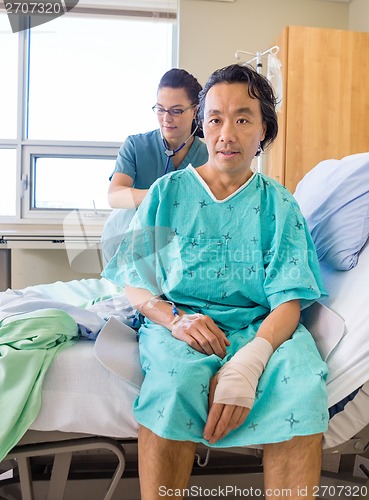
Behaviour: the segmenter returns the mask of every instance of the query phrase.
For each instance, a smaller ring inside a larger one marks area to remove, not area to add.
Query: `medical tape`
[[[223,366],[218,373],[217,384],[214,395],[214,403],[219,403],[246,407],[251,409],[255,400],[255,397],[258,381],[266,366],[273,352],[273,348],[269,341],[261,337],[255,337],[252,341],[242,348],[227,362]]]
[[[192,322],[201,317],[205,315],[199,313],[195,313],[193,314],[185,314],[180,316],[176,316],[172,322],[170,323],[172,324],[178,326],[176,327],[183,326],[189,326]]]
[[[173,301],[163,299],[156,297],[154,297],[148,301],[144,306],[146,306],[151,309],[155,307],[155,306],[158,302],[162,302],[167,303],[171,305],[172,311],[174,318],[172,322],[170,323],[172,324],[176,323],[179,319],[180,318],[178,309],[177,308]]]

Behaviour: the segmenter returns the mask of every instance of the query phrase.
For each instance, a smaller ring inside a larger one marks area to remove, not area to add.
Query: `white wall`
[[[35,249],[29,250],[17,249],[13,249],[11,256],[11,287],[14,289],[20,289],[30,285],[50,283],[57,281],[67,281],[75,279],[98,278],[102,269],[101,258],[97,257],[96,250],[92,250],[80,254],[82,260],[71,262],[67,251],[62,249],[49,250],[43,249]]]
[[[236,50],[244,50],[250,52],[263,51],[274,45],[277,37],[286,25],[298,25],[344,29],[348,29],[350,4],[315,0],[234,0],[234,2],[223,2],[212,0],[179,0],[180,5],[179,14],[179,65],[191,72],[204,84],[209,75],[217,68],[238,62],[234,56]],[[364,4],[369,0],[361,0]]]
[[[349,14],[349,29],[355,31],[360,31],[369,32],[369,0],[354,0],[350,5]]]

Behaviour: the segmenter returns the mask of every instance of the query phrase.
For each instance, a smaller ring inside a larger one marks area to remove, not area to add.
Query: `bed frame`
[[[0,465],[0,470],[11,469],[13,477],[0,481],[0,498],[15,500],[36,500],[41,497],[49,500],[78,499],[101,500],[126,499],[133,500],[136,496],[133,490],[138,491],[137,470],[137,439],[117,439],[73,433],[28,431],[24,437]],[[320,498],[340,499],[347,498],[369,499],[369,424],[344,444],[324,450]],[[225,481],[224,476],[228,478],[226,484],[243,482],[246,487],[262,488],[262,449],[238,448],[214,450],[199,444],[193,469],[192,483],[216,487]],[[98,496],[92,496],[88,489],[87,483]],[[42,488],[45,496],[34,493]],[[343,488],[352,494],[342,495]],[[363,477],[354,476],[359,469]]]
[[[106,431],[105,427],[98,430],[85,430],[94,434],[29,430],[0,464],[0,500],[38,500],[42,498],[49,500],[139,500],[137,468],[137,434],[127,438],[105,437],[97,434]],[[369,499],[369,381],[367,381],[352,401],[346,405],[344,410],[331,418],[328,430],[324,437],[324,450],[320,497],[332,500],[346,498]],[[247,448],[211,449],[199,444],[190,484],[216,487],[232,483],[243,484],[245,488],[253,486],[262,489],[262,449]],[[103,364],[97,360],[90,375],[101,376],[97,369],[104,370]],[[367,282],[367,264],[363,260],[364,272],[357,270]],[[351,488],[346,496],[342,491],[343,487]],[[356,290],[361,297],[361,288],[355,283]],[[346,276],[357,276],[354,269]],[[71,412],[75,414],[75,406],[71,405]],[[111,415],[112,422],[115,418],[116,412]],[[342,377],[336,385],[341,385]],[[76,295],[81,296],[79,288]],[[363,380],[354,383],[362,384]],[[91,397],[86,391],[86,397]],[[118,415],[122,414],[121,408]]]

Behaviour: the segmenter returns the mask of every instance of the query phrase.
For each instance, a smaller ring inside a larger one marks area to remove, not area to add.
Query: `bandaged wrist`
[[[218,373],[218,381],[214,395],[214,403],[218,403],[234,405],[246,407],[251,409],[254,402],[258,381],[266,366],[273,352],[273,347],[267,340],[261,337],[255,337],[252,341],[238,351],[221,369]]]

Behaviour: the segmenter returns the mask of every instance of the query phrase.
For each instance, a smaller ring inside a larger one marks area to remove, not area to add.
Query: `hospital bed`
[[[46,498],[51,500],[138,499],[137,472],[137,425],[132,413],[132,405],[139,392],[142,377],[138,357],[138,346],[132,325],[133,315],[121,291],[104,280],[87,279],[76,282],[59,283],[29,287],[26,292],[39,292],[51,300],[68,302],[83,307],[97,294],[104,309],[104,299],[109,306],[104,312],[105,321],[95,341],[83,338],[58,354],[47,372],[42,389],[42,404],[40,412],[25,434],[0,464],[0,498],[10,500],[28,500]],[[303,314],[303,320],[315,336],[320,351],[328,363],[329,373],[327,382],[329,403],[332,412],[327,432],[324,436],[324,451],[321,498],[369,498],[369,371],[368,367],[369,353],[369,245],[367,232],[361,239],[361,245],[349,270],[343,271],[322,256],[321,266],[328,297]],[[242,487],[262,488],[262,450],[257,448],[239,448],[211,450],[202,445],[198,449],[191,484],[204,487],[238,484]],[[315,182],[313,173],[295,194],[319,243],[315,216],[309,205]],[[309,193],[309,203],[301,194],[306,189]],[[364,159],[369,170],[369,154]],[[112,306],[119,312],[112,314]],[[337,214],[337,207],[330,213]],[[340,222],[342,231],[346,227]]]

